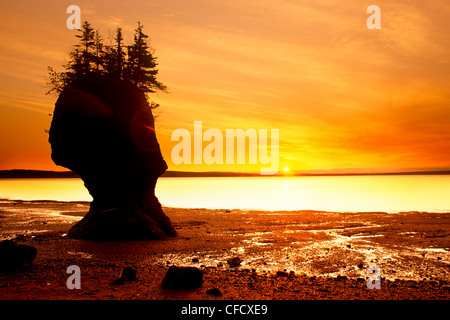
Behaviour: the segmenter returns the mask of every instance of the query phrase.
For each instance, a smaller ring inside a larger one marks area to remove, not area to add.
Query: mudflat
[[[177,237],[154,241],[99,242],[66,238],[66,233],[89,209],[88,202],[26,201],[2,200],[0,206],[0,237],[37,248],[37,255],[30,267],[0,272],[0,300],[132,300],[139,299],[162,300],[276,300],[375,299],[388,300],[407,299],[448,300],[450,295],[450,213],[405,212],[401,213],[363,212],[273,211],[164,208],[165,213],[171,218],[179,234]],[[161,284],[168,268],[174,266],[197,266],[203,273],[203,285],[194,289],[164,289]],[[66,272],[69,265],[77,265],[81,272],[81,289],[69,290],[65,284],[70,275]],[[379,289],[369,289],[367,280],[370,276],[368,267],[377,268],[381,276]],[[136,280],[117,283],[119,275],[124,266],[136,269]],[[238,264],[229,264],[227,260],[237,257]]]

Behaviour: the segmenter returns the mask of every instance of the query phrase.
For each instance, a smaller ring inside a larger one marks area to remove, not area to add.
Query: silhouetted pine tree
[[[82,33],[74,36],[80,39],[80,43],[74,46],[77,50],[75,52],[75,56],[70,67],[75,72],[76,77],[88,74],[96,69],[96,50],[99,45],[100,39],[96,39],[96,33],[89,23],[85,21],[82,26],[80,32]]]
[[[99,34],[98,29],[95,33],[94,40],[94,46],[95,50],[93,60],[94,60],[95,70],[96,73],[102,73],[103,71],[102,62],[104,54],[103,53],[103,47],[102,38]]]
[[[142,90],[145,94],[153,93],[157,90],[166,91],[167,87],[155,79],[158,72],[156,59],[153,55],[154,51],[148,43],[148,36],[143,33],[143,27],[138,21],[138,27],[135,31],[134,39],[134,43],[128,47],[128,53],[126,62],[126,66],[123,79],[130,82]]]
[[[116,35],[114,39],[115,42],[114,45],[106,46],[104,52],[103,59],[102,59],[104,70],[105,68],[105,73],[109,74],[115,78],[123,80],[123,73],[125,62],[126,54],[124,50],[123,37],[121,28],[118,27],[116,30]]]

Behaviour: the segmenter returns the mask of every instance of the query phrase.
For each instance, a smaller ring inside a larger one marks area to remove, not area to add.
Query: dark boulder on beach
[[[240,266],[240,265],[242,262],[242,260],[238,257],[235,257],[228,259],[227,262],[231,267],[235,267]]]
[[[184,289],[195,288],[200,287],[203,283],[203,275],[201,271],[197,268],[193,267],[185,267],[171,266],[168,270],[162,282],[162,286],[166,288],[179,289]]]
[[[276,273],[276,277],[288,277],[289,275],[287,272],[283,271],[277,271]]]
[[[93,199],[89,213],[68,232],[69,237],[104,241],[121,240],[145,240],[160,239],[170,236],[175,236],[176,232],[170,220],[163,211],[154,191],[157,180],[166,170],[167,166],[162,156],[155,132],[153,115],[149,104],[143,92],[126,82],[99,75],[90,75],[75,81],[64,89],[57,100],[49,134],[49,140],[52,150],[51,157],[56,164],[68,168],[80,176]]]
[[[35,258],[37,254],[37,248],[30,246],[17,244],[9,240],[5,240],[0,243],[0,270],[6,270],[13,269],[30,266]]]

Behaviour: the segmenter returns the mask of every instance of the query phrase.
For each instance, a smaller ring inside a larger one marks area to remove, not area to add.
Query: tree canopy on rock
[[[66,86],[76,80],[81,78],[86,75],[91,74],[105,75],[113,78],[122,80],[132,84],[144,92],[146,96],[159,90],[166,92],[168,88],[156,79],[158,72],[154,51],[149,42],[149,37],[143,31],[143,26],[138,21],[138,26],[135,30],[133,42],[129,45],[125,45],[121,28],[117,27],[115,37],[111,44],[105,45],[101,36],[98,31],[95,31],[89,22],[85,21],[75,37],[79,40],[69,55],[69,61],[63,66],[66,71],[58,72],[52,67],[48,66],[49,78],[48,84],[50,88],[47,94],[54,92],[58,94],[62,92]],[[151,102],[151,107],[157,107],[157,103]]]

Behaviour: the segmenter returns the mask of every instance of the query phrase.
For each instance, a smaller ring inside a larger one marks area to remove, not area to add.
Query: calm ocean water
[[[363,176],[319,177],[207,177],[159,178],[155,192],[163,206],[190,208],[234,209],[293,210],[360,211],[384,211],[388,212],[411,211],[426,211],[433,212],[450,211],[450,175],[407,175],[403,176]],[[30,200],[91,201],[91,198],[80,179],[0,179],[0,198]]]

